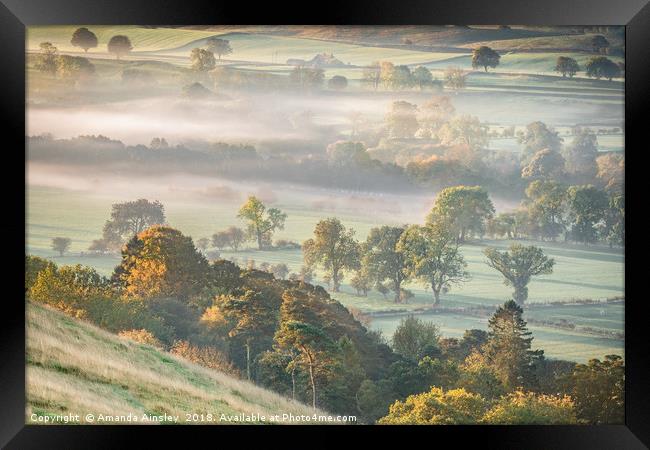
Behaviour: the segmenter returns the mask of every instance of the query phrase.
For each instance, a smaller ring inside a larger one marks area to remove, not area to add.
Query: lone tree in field
[[[419,279],[431,286],[434,298],[434,305],[438,305],[440,301],[440,294],[448,292],[452,285],[468,281],[471,275],[466,270],[467,265],[459,250],[459,243],[454,233],[450,233],[445,227],[438,224],[433,224],[425,227],[414,225],[410,227],[401,235],[397,248],[404,256],[406,263],[406,270],[411,277]]]
[[[111,232],[119,235],[126,239],[138,234],[153,225],[161,225],[165,223],[165,215],[163,205],[158,201],[150,201],[146,199],[139,199],[134,201],[112,204],[111,218],[106,223],[105,230],[108,228]]]
[[[366,241],[361,247],[362,259],[362,265],[366,273],[370,274],[376,283],[383,283],[388,280],[388,285],[394,294],[394,302],[397,303],[401,302],[402,283],[407,282],[409,278],[409,272],[406,271],[406,259],[404,254],[398,250],[397,246],[401,236],[404,231],[404,227],[381,226],[383,227],[371,229]]]
[[[500,55],[495,51],[489,47],[485,46],[481,46],[473,51],[472,56],[472,67],[474,68],[483,67],[486,73],[488,71],[488,67],[494,68],[498,66],[500,59]]]
[[[206,72],[211,70],[216,67],[216,60],[215,62],[214,54],[210,51],[199,48],[194,48],[191,52],[190,58],[192,70],[199,72]]]
[[[340,283],[343,278],[343,270],[356,270],[360,268],[359,256],[360,248],[358,243],[354,238],[354,230],[348,229],[336,218],[328,218],[317,223],[314,232],[314,237],[305,241],[302,246],[305,263],[310,268],[320,266],[325,270],[331,281],[334,292],[338,292]]]
[[[115,54],[117,59],[119,60],[121,56],[128,54],[133,48],[132,44],[130,40],[127,36],[121,35],[117,35],[112,37],[109,41],[107,45],[107,49],[109,53]]]
[[[455,234],[458,243],[463,243],[469,236],[482,233],[485,227],[485,221],[493,216],[495,209],[486,190],[479,186],[465,186],[461,185],[444,189],[437,196],[433,207],[427,218],[427,224],[440,224],[446,227]]]
[[[514,287],[513,299],[519,305],[523,305],[528,297],[528,290],[527,286],[533,276],[552,273],[553,267],[556,262],[552,259],[547,257],[540,248],[533,246],[524,246],[520,244],[512,244],[508,251],[501,252],[494,248],[487,247],[484,252],[488,259],[487,264],[501,273],[505,279],[503,284]]]
[[[621,77],[621,71],[618,65],[606,57],[594,57],[589,60],[585,67],[585,71],[588,77],[597,79],[604,78],[608,79],[610,81],[614,78]]]
[[[267,209],[265,205],[260,200],[254,196],[250,196],[246,202],[241,207],[238,214],[239,218],[246,221],[248,225],[248,234],[250,239],[257,241],[258,247],[261,250],[269,246],[272,240],[272,235],[275,231],[284,229],[284,225],[287,215],[276,208]]]
[[[571,79],[580,69],[580,68],[576,60],[572,58],[563,56],[559,56],[556,62],[555,71],[562,74],[563,78],[568,75]]]
[[[86,52],[91,48],[96,48],[98,45],[98,40],[96,35],[87,28],[83,27],[77,29],[73,34],[70,42],[73,46],[81,48]]]
[[[210,269],[206,258],[197,250],[189,236],[185,236],[179,231],[167,226],[155,225],[135,235],[122,249],[122,260],[113,273],[113,282],[119,285],[126,297],[134,298],[173,297],[186,301],[194,295],[199,293],[206,285]]]
[[[71,244],[71,239],[64,237],[56,237],[52,239],[51,248],[55,251],[59,252],[60,257],[64,255],[64,254],[69,248]]]
[[[219,60],[221,60],[221,57],[231,54],[233,50],[228,40],[213,37],[206,40],[207,48],[208,50],[217,55]]]
[[[481,352],[489,365],[506,388],[510,390],[517,388],[524,388],[528,389],[535,388],[537,383],[535,372],[535,366],[543,357],[543,350],[531,350],[532,334],[527,328],[526,323],[522,318],[523,310],[515,301],[509,300],[499,307],[495,313],[488,321],[488,340]]]

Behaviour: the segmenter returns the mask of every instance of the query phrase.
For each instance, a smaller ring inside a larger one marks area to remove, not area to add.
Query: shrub
[[[149,331],[145,329],[133,329],[119,332],[117,336],[127,339],[143,344],[150,345],[159,348],[163,348],[162,343]]]
[[[78,265],[73,266],[64,266],[58,269],[54,266],[47,266],[38,273],[30,291],[30,298],[34,301],[47,304],[76,318],[87,318],[89,304],[108,299],[111,295],[108,280],[97,273],[94,269]]]
[[[25,255],[25,289],[27,294],[35,282],[37,277],[40,272],[47,268],[56,269],[57,266],[52,262],[44,258],[38,257],[39,256]]]
[[[228,359],[222,352],[213,347],[202,347],[194,345],[187,341],[182,340],[174,343],[170,351],[171,353],[176,355],[196,364],[223,372],[233,376],[240,377],[239,371]]]
[[[481,396],[468,392],[463,389],[457,389],[445,391],[437,387],[432,387],[430,391],[421,394],[409,396],[404,402],[398,401],[391,405],[389,414],[378,421],[379,424],[451,425],[456,424],[472,424],[477,423],[483,413],[485,406],[485,401]]]
[[[567,396],[539,395],[532,392],[525,392],[518,390],[501,398],[484,416],[481,421],[485,423],[494,424],[526,425],[537,424],[544,425],[567,424],[577,424],[577,419],[573,400]]]

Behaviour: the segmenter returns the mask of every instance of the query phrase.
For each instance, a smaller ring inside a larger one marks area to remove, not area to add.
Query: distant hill
[[[96,425],[98,414],[127,416],[131,414],[139,419],[137,423],[157,423],[143,421],[142,416],[179,416],[179,423],[183,423],[187,414],[213,414],[213,424],[230,424],[234,422],[220,421],[221,413],[233,420],[242,415],[261,414],[267,417],[277,414],[313,415],[314,411],[309,407],[247,382],[191,363],[166,352],[121,338],[87,323],[69,317],[57,311],[28,302],[27,313],[27,398],[26,419],[28,424],[32,414],[54,416],[68,413],[79,414],[83,423],[86,414],[94,413]]]

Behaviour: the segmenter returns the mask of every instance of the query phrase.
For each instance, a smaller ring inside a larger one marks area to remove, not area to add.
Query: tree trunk
[[[438,305],[440,301],[439,294],[440,296],[440,289],[435,289],[433,283],[432,284],[432,288],[434,299],[434,303],[433,305],[434,307]]]
[[[291,372],[292,388],[292,400],[295,400],[295,364],[292,368]]]
[[[340,286],[339,280],[339,276],[338,271],[333,271],[332,275],[332,279],[333,291],[335,292],[339,292],[339,284]]]
[[[314,376],[313,369],[313,360],[311,355],[307,354],[309,361],[309,366],[310,380],[312,391],[312,406],[315,411],[316,408],[316,392]]]
[[[250,382],[251,378],[250,369],[250,344],[247,342],[245,346],[246,350],[247,368],[247,378]]]
[[[259,230],[257,233],[258,250],[262,250],[262,234]]]
[[[401,284],[398,280],[394,280],[394,289],[395,293],[394,302],[396,303],[400,303],[401,301],[401,296],[400,298],[401,290]]]
[[[527,295],[525,291],[525,286],[523,287],[524,288],[515,286],[515,289],[513,297],[514,301],[520,306],[523,307],[526,299]]]

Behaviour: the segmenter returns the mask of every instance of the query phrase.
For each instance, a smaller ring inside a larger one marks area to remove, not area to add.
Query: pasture
[[[30,186],[28,190],[27,231],[27,252],[49,258],[58,264],[82,264],[94,267],[108,277],[119,260],[118,256],[81,256],[92,240],[100,236],[102,225],[109,215],[111,203],[135,198],[125,194],[114,196],[40,186]],[[624,256],[620,250],[603,247],[588,247],[572,244],[534,242],[557,261],[553,274],[536,277],[529,285],[529,303],[586,299],[602,300],[624,295]],[[426,213],[426,203],[419,209],[404,202],[398,213],[390,207],[395,205],[385,199],[364,210],[351,203],[346,209],[343,202],[327,211],[314,209],[313,198],[301,193],[276,190],[265,192],[276,197],[272,205],[288,213],[287,226],[274,237],[301,242],[310,237],[317,221],[324,217],[337,216],[348,226],[354,228],[358,239],[363,240],[374,225],[422,222]],[[162,191],[157,197],[164,203],[169,224],[196,239],[208,236],[231,225],[243,226],[236,216],[240,201],[211,200],[184,196],[180,199]],[[472,279],[442,296],[441,305],[449,307],[501,304],[511,296],[511,288],[504,285],[501,275],[487,266],[482,252],[486,246],[506,247],[510,242],[500,240],[469,243],[462,248]],[[543,326],[531,326],[537,338],[536,343],[545,349],[549,357],[581,360],[622,350],[622,341]],[[536,307],[528,312],[531,318],[555,322],[564,319],[577,325],[623,331],[623,309],[621,305]],[[344,281],[340,292],[331,295],[344,304],[367,312],[406,311],[430,307],[433,295],[417,282],[406,285],[415,295],[407,304],[395,304],[390,293],[386,298],[372,290],[367,297],[360,296]],[[291,272],[298,272],[303,264],[301,250],[257,250],[252,247],[237,252],[221,251],[221,257],[233,259],[241,265],[252,259],[258,265],[263,262],[287,264]],[[486,320],[469,316],[424,314],[440,324],[444,335],[454,336],[471,327],[486,328]],[[393,315],[374,318],[371,326],[390,337],[401,316]],[[50,240],[56,236],[66,236],[72,239],[70,254],[59,258],[50,248]],[[321,274],[317,274],[316,282],[321,283]],[[604,307],[607,315],[599,315]],[[252,188],[250,193],[259,193]]]

